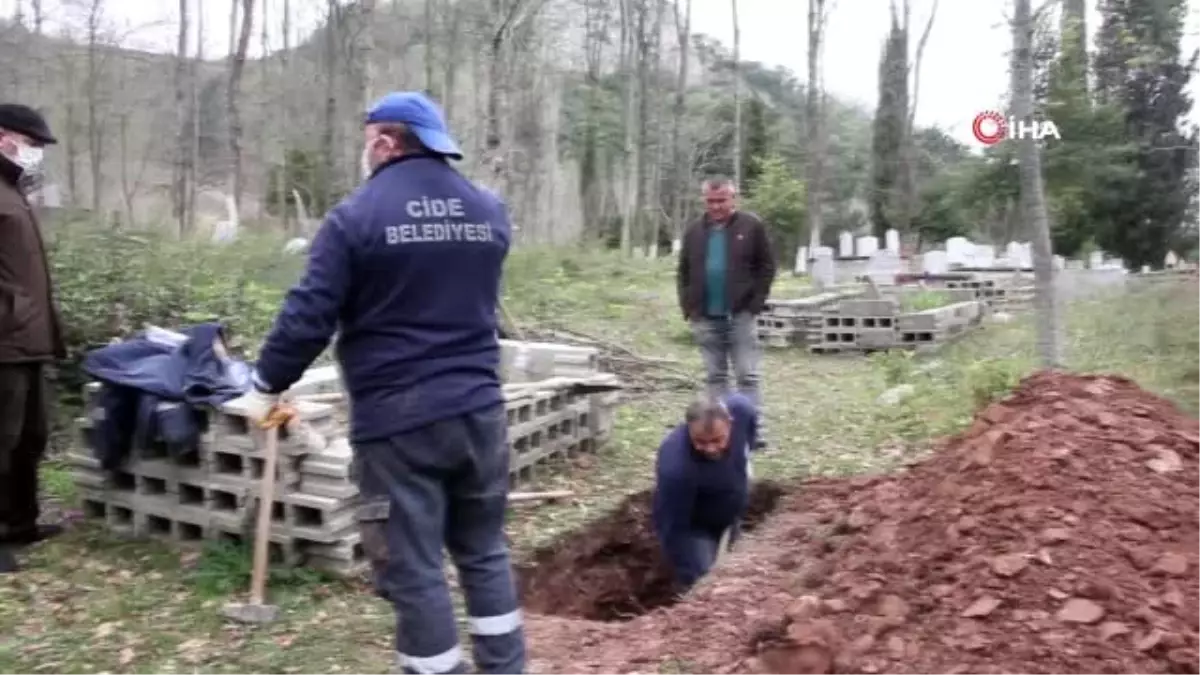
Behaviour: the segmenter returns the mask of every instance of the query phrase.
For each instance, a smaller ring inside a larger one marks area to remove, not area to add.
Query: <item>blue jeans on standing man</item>
[[[761,409],[761,397],[759,385],[759,368],[761,352],[757,336],[756,317],[746,311],[731,316],[715,317],[703,317],[692,320],[691,325],[694,337],[700,349],[706,372],[706,386],[710,396],[723,396],[729,389],[729,372],[731,363],[738,390],[749,398],[756,408]]]
[[[454,561],[465,597],[474,658],[480,673],[521,673],[525,665],[525,639],[504,528],[509,480],[506,408],[502,404],[444,420],[380,441],[355,445],[355,472],[362,500],[358,515],[364,550],[372,565],[378,594],[393,604],[396,615],[396,646],[398,666],[405,673],[463,673],[468,666],[458,640],[458,629],[443,566],[443,543]]]

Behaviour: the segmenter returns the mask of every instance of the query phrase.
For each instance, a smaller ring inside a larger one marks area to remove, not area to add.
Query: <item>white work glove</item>
[[[228,410],[244,416],[260,426],[267,426],[266,422],[271,418],[278,416],[280,405],[280,399],[278,395],[264,393],[256,389],[252,389],[242,396],[227,402],[224,407]]]

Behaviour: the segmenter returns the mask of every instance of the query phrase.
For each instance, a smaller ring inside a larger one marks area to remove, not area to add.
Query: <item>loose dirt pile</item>
[[[1076,376],[1046,372],[1027,378],[1013,395],[981,412],[968,432],[950,440],[927,461],[895,476],[809,482],[787,497],[744,549],[685,601],[616,627],[532,621],[529,629],[537,668],[559,672],[645,672],[668,667],[687,672],[894,672],[1197,672],[1198,610],[1197,549],[1200,544],[1197,460],[1200,427],[1165,401],[1120,378]]]
[[[664,562],[651,522],[652,491],[631,495],[610,515],[562,541],[535,553],[532,562],[519,570],[518,577],[523,607],[530,612],[601,621],[623,621],[677,601],[670,573]],[[767,481],[754,485],[743,527],[745,532],[753,531],[776,505],[785,490],[780,486]]]

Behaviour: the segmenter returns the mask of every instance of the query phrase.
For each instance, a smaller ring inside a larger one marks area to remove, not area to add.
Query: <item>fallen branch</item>
[[[507,499],[511,503],[516,503],[547,500],[554,500],[568,498],[574,496],[574,492],[570,490],[559,490],[555,491],[533,492],[510,492]]]

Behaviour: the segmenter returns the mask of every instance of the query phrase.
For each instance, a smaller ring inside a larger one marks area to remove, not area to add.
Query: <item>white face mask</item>
[[[369,158],[369,146],[364,146],[360,159],[360,179],[365,182],[371,176],[371,168]]]
[[[29,173],[35,173],[40,169],[44,158],[44,153],[42,148],[21,144],[17,144],[17,155],[13,159],[14,163],[21,167],[24,172]]]

